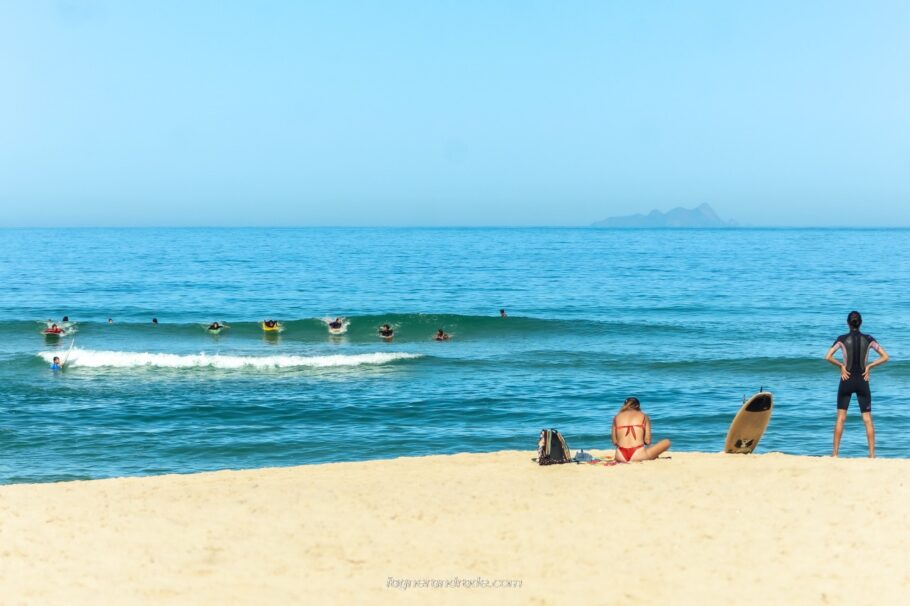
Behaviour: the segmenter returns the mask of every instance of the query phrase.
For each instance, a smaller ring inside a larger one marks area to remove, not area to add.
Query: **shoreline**
[[[54,486],[64,484],[82,484],[123,480],[147,480],[172,477],[176,478],[209,476],[215,474],[234,473],[239,474],[261,472],[276,472],[294,469],[303,470],[308,468],[339,465],[380,463],[401,460],[417,460],[463,456],[478,456],[504,454],[521,454],[536,467],[536,451],[510,450],[493,450],[491,451],[468,451],[453,453],[439,453],[402,456],[398,455],[390,455],[386,457],[315,462],[311,463],[249,467],[223,468],[193,471],[172,471],[148,474],[136,474],[87,478],[76,478],[33,481],[19,481],[0,483],[0,491],[6,488],[24,486]],[[661,455],[661,460],[693,456],[713,456],[717,455],[753,457],[778,456],[799,459],[843,461],[853,461],[870,460],[867,456],[855,456],[845,455],[835,458],[827,454],[806,454],[775,451],[771,451],[742,455],[728,454],[719,450],[714,452],[682,450],[675,450],[671,447],[669,451]],[[587,448],[579,449],[571,447],[573,455],[580,450],[606,460],[613,458],[614,449]],[[873,461],[910,461],[910,457],[882,455],[877,454]]]
[[[0,586],[10,603],[296,603],[317,598],[319,603],[565,603],[729,603],[736,596],[779,604],[896,602],[910,591],[910,568],[903,556],[910,548],[908,459],[851,459],[770,453],[746,456],[670,451],[670,459],[627,465],[535,465],[532,451],[501,451],[492,453],[441,455],[272,468],[0,486]]]

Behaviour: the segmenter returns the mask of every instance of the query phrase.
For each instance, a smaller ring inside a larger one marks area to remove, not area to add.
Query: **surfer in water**
[[[850,311],[847,320],[849,332],[838,337],[825,356],[826,361],[840,368],[841,380],[838,387],[837,404],[837,415],[834,431],[832,456],[837,458],[847,412],[852,397],[855,393],[859,405],[866,431],[870,459],[875,457],[875,434],[871,411],[872,396],[869,382],[872,368],[887,362],[890,357],[881,345],[870,335],[861,332],[862,316],[858,311]],[[869,350],[877,351],[878,357],[875,361],[868,363]],[[841,354],[842,362],[834,357],[839,350]]]
[[[222,330],[223,328],[227,328],[227,326],[220,323],[216,321],[209,325],[209,326],[207,330],[212,331],[217,331],[215,332]]]
[[[343,326],[343,319],[337,316],[334,320],[328,323],[328,327],[333,330],[340,330]]]
[[[63,365],[60,360],[59,356],[54,356],[51,364],[50,369],[54,371],[63,371]]]
[[[387,340],[391,340],[394,336],[394,331],[389,324],[383,324],[379,330],[379,334],[383,339]]]
[[[443,329],[439,328],[435,336],[435,340],[438,341],[446,341],[450,339],[451,338],[449,334],[445,333]]]
[[[649,417],[642,412],[639,400],[634,397],[629,397],[625,401],[620,410],[613,419],[611,433],[612,441],[616,448],[614,455],[615,460],[621,462],[631,462],[657,459],[661,454],[670,448],[671,442],[665,439],[652,446],[651,423]]]

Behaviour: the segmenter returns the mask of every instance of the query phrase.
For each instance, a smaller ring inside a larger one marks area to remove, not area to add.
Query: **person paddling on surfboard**
[[[872,396],[869,382],[872,368],[885,363],[891,358],[875,338],[860,331],[863,316],[857,311],[850,311],[847,320],[850,332],[838,337],[825,356],[826,361],[840,368],[841,380],[838,387],[837,404],[837,415],[834,431],[832,456],[837,458],[847,412],[852,397],[855,393],[859,405],[866,431],[870,459],[875,457],[875,434],[871,411]],[[876,351],[879,357],[874,361],[867,364],[870,349]],[[840,350],[843,362],[833,357]]]
[[[393,330],[389,324],[383,324],[379,330],[379,334],[383,339],[390,340],[393,338],[394,334]]]
[[[634,397],[629,397],[625,401],[620,410],[613,420],[611,432],[612,441],[616,448],[614,455],[615,460],[621,462],[630,462],[656,459],[661,454],[670,448],[671,442],[665,439],[652,446],[651,424],[648,416],[642,412],[639,400]]]
[[[435,336],[435,340],[438,341],[445,341],[450,339],[451,338],[449,334],[445,333],[443,329],[439,328],[436,335]]]
[[[343,322],[340,317],[336,317],[335,320],[328,323],[328,327],[333,330],[338,330],[343,328]]]

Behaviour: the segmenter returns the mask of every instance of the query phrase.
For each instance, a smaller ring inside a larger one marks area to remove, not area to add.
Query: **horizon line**
[[[910,225],[902,226],[893,226],[869,225],[865,226],[847,225],[748,225],[675,227],[671,226],[651,227],[613,227],[590,225],[550,225],[544,224],[512,225],[375,225],[200,225],[95,225],[73,226],[42,226],[38,225],[12,226],[0,226],[0,230],[90,230],[119,229],[126,230],[169,229],[318,229],[438,229],[585,229],[601,231],[726,231],[749,230],[824,230],[828,229],[849,230],[886,230],[897,231],[910,229]]]

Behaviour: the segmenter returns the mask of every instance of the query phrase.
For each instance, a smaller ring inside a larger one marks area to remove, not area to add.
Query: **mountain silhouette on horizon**
[[[678,207],[664,213],[657,210],[652,211],[646,215],[640,214],[612,217],[593,223],[591,227],[630,228],[713,228],[734,227],[738,225],[733,221],[726,221],[720,218],[709,204],[704,203],[692,209]]]

